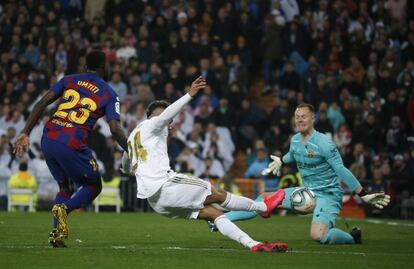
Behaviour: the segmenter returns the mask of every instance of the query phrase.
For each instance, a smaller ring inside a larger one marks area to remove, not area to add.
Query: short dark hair
[[[19,164],[19,170],[22,171],[27,171],[28,169],[28,164],[25,162],[23,162]]]
[[[86,59],[86,65],[88,70],[92,70],[95,71],[99,68],[101,67],[105,67],[106,56],[104,52],[100,50],[93,50],[87,54]]]
[[[296,109],[303,108],[308,108],[313,114],[315,111],[314,106],[308,103],[302,103],[298,105]]]
[[[160,107],[165,109],[166,108],[171,104],[167,101],[163,100],[156,100],[152,102],[148,105],[146,112],[147,118],[149,118],[155,109],[160,108]]]

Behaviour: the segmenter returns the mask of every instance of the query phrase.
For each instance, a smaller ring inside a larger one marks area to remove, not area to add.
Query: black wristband
[[[359,197],[360,197],[364,196],[368,194],[366,190],[364,188],[358,193]]]

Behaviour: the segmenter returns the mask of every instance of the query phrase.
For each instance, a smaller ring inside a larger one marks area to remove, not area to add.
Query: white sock
[[[245,197],[239,196],[234,195],[230,193],[227,193],[227,195],[226,200],[220,205],[223,207],[231,211],[231,210],[240,211],[251,211],[264,212],[268,209],[267,208],[266,204],[263,202],[258,202]]]
[[[214,222],[216,226],[220,232],[221,233],[229,238],[238,242],[244,246],[250,248],[260,243],[260,242],[254,240],[248,235],[244,232],[228,219],[225,215],[221,215],[214,220]]]

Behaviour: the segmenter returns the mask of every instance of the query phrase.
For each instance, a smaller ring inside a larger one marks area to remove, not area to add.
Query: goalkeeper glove
[[[379,209],[382,209],[389,204],[390,200],[390,195],[388,195],[383,192],[367,193],[363,188],[362,191],[358,194],[360,197],[364,202],[372,205]]]
[[[270,157],[273,161],[270,163],[269,163],[268,167],[272,172],[275,175],[280,176],[281,174],[281,167],[283,163],[282,162],[281,158],[274,155],[270,155]]]

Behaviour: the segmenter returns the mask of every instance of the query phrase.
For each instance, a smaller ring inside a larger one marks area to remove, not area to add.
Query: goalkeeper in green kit
[[[308,104],[300,104],[295,111],[295,123],[298,133],[291,138],[289,152],[281,158],[276,156],[271,156],[272,161],[269,165],[269,169],[275,174],[280,175],[281,165],[296,162],[299,171],[303,181],[303,185],[313,191],[316,197],[316,206],[313,212],[313,216],[310,233],[312,239],[325,244],[357,244],[362,242],[361,231],[359,227],[354,227],[350,233],[344,231],[335,227],[336,219],[341,210],[342,202],[343,190],[340,185],[340,179],[353,192],[359,195],[362,201],[381,209],[390,202],[390,196],[382,192],[374,193],[367,193],[355,177],[344,165],[341,157],[335,145],[330,138],[314,129],[314,109],[312,105]],[[256,216],[255,212],[239,212],[226,212],[227,217],[233,221],[248,219]],[[286,209],[292,209],[290,198],[291,194],[297,188],[286,188],[283,202],[281,206]],[[260,196],[258,200],[263,199]]]

